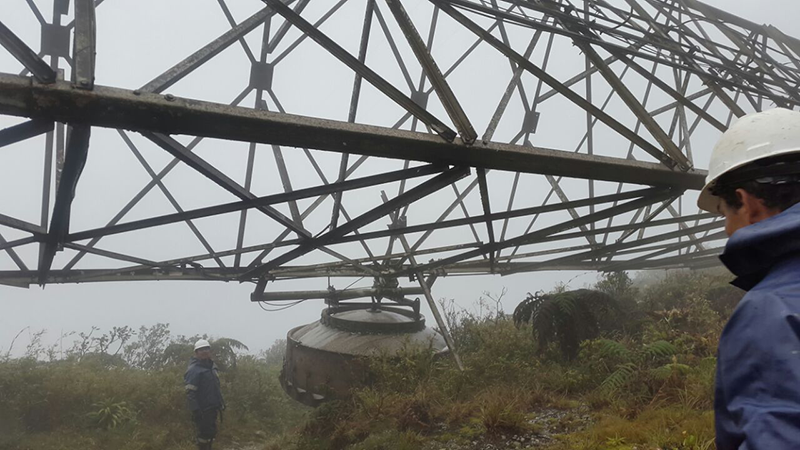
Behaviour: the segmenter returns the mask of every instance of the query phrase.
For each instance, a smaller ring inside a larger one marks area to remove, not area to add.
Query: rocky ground
[[[465,442],[461,439],[444,442],[432,443],[426,446],[424,450],[510,450],[543,448],[552,443],[556,436],[579,431],[591,424],[592,419],[586,406],[566,410],[562,409],[544,408],[538,409],[530,413],[528,421],[530,431],[526,433],[490,436],[485,436]]]
[[[592,418],[586,405],[575,408],[567,409],[542,408],[532,411],[528,416],[529,432],[517,434],[482,435],[471,439],[460,436],[453,438],[443,426],[439,435],[429,436],[430,442],[424,446],[422,450],[518,450],[544,448],[555,440],[557,436],[579,431],[584,429],[591,424]],[[238,444],[234,442],[222,450],[263,450],[264,444],[256,443]]]

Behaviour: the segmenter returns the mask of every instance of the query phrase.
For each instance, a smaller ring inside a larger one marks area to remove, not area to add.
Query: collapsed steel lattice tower
[[[20,74],[0,73],[0,111],[9,125],[0,131],[0,147],[44,143],[39,194],[18,192],[15,198],[38,205],[36,220],[15,216],[7,199],[0,203],[0,250],[10,258],[0,261],[0,284],[15,285],[170,279],[256,282],[253,300],[299,298],[312,295],[265,292],[266,282],[305,278],[367,277],[376,284],[358,293],[331,291],[332,300],[371,294],[402,300],[405,294],[397,279],[410,276],[428,298],[431,278],[451,274],[503,274],[556,269],[605,270],[708,266],[716,263],[722,222],[696,210],[693,202],[706,174],[694,161],[736,117],[774,105],[792,108],[800,103],[800,42],[771,26],[761,26],[693,0],[433,0],[429,2],[269,0],[244,2],[250,17],[218,0],[229,29],[166,71],[142,74],[150,81],[135,89],[95,85],[96,48],[101,12],[125,6],[112,0],[53,0],[52,20],[46,20],[35,0],[25,1],[41,27],[39,50],[32,50],[12,21],[0,16],[0,42],[24,68]],[[117,179],[134,172],[148,176],[139,191],[117,196],[120,203],[90,200],[104,189],[82,184],[82,172],[94,155],[112,150],[90,144],[102,130],[138,160]],[[190,191],[209,202],[187,209],[173,192],[184,179],[167,175],[185,165],[212,183]],[[160,190],[173,211],[133,217],[130,211]],[[161,229],[195,238],[199,252],[157,238]],[[240,59],[212,69],[202,90],[192,78],[226,54]],[[227,105],[216,95],[244,84],[244,89]],[[157,149],[171,156],[161,169],[150,159]],[[71,205],[88,198],[81,213]],[[0,72],[19,71],[8,63]],[[105,216],[98,208],[116,208]]]

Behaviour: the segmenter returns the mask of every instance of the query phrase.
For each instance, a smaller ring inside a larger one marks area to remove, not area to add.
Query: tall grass
[[[682,272],[643,286],[618,273],[603,276],[595,287],[626,304],[615,328],[605,328],[597,337],[581,342],[577,356],[565,357],[555,341],[543,346],[531,324],[516,326],[490,297],[473,312],[457,308],[454,302],[443,301],[444,314],[467,369],[460,372],[449,358],[435,358],[428,352],[412,348],[398,356],[376,358],[370,366],[375,384],[355,391],[351,397],[310,410],[288,399],[278,384],[283,342],[258,357],[241,353],[231,339],[221,379],[228,406],[219,439],[223,447],[251,441],[266,449],[389,449],[436,448],[443,441],[468,444],[516,435],[556,434],[553,449],[664,448],[705,450],[713,447],[713,416],[711,412],[716,344],[722,326],[738,295],[725,285],[726,276],[712,272]],[[0,449],[192,449],[192,431],[185,405],[182,377],[194,337],[172,337],[166,325],[137,330],[116,328],[103,335],[96,330],[80,335],[76,345],[62,353],[33,342],[24,358],[0,357]],[[556,423],[542,423],[543,414]],[[583,417],[591,411],[589,424]]]

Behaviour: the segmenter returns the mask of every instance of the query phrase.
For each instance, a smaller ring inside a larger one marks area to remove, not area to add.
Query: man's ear
[[[769,210],[765,205],[762,199],[757,197],[743,189],[736,189],[736,194],[738,199],[742,205],[740,213],[751,225],[762,220],[768,215]]]

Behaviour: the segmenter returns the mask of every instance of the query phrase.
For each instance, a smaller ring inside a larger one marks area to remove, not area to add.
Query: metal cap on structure
[[[424,319],[413,312],[399,307],[382,307],[378,309],[350,306],[340,306],[323,311],[319,321],[292,329],[287,335],[287,348],[280,380],[283,388],[294,399],[310,406],[316,406],[328,399],[345,397],[353,389],[370,383],[370,359],[374,357],[393,357],[402,355],[404,351],[414,348],[429,349],[437,357],[447,354],[448,349],[442,336],[434,330],[425,326]]]
[[[722,135],[712,151],[706,183],[698,199],[698,208],[714,213],[719,213],[719,197],[714,196],[711,191],[722,175],[761,159],[782,155],[800,152],[800,113],[782,107],[742,117]]]

